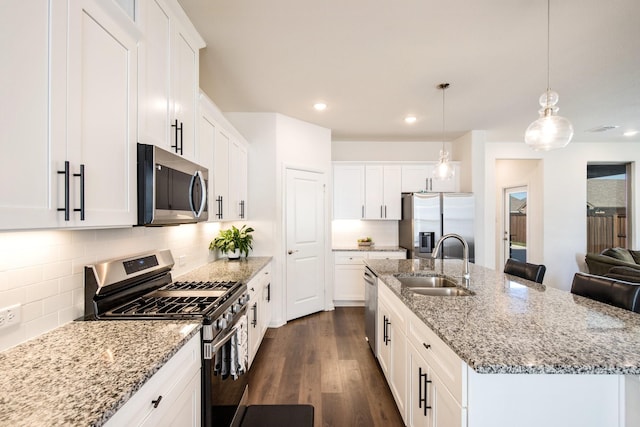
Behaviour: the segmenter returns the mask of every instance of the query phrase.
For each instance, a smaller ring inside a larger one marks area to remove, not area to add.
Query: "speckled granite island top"
[[[0,426],[101,426],[156,372],[194,335],[200,332],[200,324],[189,321],[98,321],[72,322],[36,338],[0,353]]]
[[[478,373],[500,373],[607,374],[640,374],[640,315],[632,312],[607,305],[559,290],[471,264],[471,276],[470,289],[476,293],[470,296],[427,296],[415,294],[401,285],[394,275],[438,273],[461,278],[461,260],[432,261],[428,260],[367,260],[366,264],[373,269],[384,284],[390,289],[463,360]]]

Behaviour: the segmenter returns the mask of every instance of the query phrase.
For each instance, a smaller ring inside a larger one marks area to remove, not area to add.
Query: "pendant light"
[[[445,150],[444,135],[445,137],[445,90],[451,85],[448,83],[442,83],[437,86],[438,89],[442,90],[442,148],[440,151],[440,158],[438,164],[433,171],[433,178],[439,180],[449,180],[454,177],[455,171],[449,160],[450,153]]]
[[[525,142],[528,146],[537,151],[547,151],[567,146],[573,137],[573,128],[570,122],[566,118],[556,115],[559,109],[556,105],[559,98],[558,94],[550,89],[550,0],[547,0],[547,90],[540,96],[539,101],[541,108],[539,111],[540,116],[537,120],[530,124],[525,133]]]

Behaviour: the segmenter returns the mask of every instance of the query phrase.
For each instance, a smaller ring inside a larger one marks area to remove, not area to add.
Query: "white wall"
[[[296,168],[318,172],[324,175],[326,184],[325,259],[325,273],[328,285],[325,297],[325,306],[332,309],[332,268],[330,223],[332,206],[331,181],[331,131],[325,128],[275,113],[225,113],[230,122],[236,127],[249,142],[249,192],[250,214],[248,224],[256,228],[254,254],[273,256],[273,274],[274,280],[273,299],[275,303],[271,325],[278,326],[286,323],[286,295],[283,287],[286,270],[286,234],[284,213],[286,168]]]
[[[71,321],[83,315],[84,309],[84,265],[153,249],[170,249],[175,259],[174,277],[200,266],[214,259],[208,250],[208,244],[219,231],[219,224],[209,223],[154,228],[136,227],[117,229],[32,231],[0,233],[0,308],[18,303],[22,305],[20,324],[0,330],[0,351],[6,349]]]
[[[587,143],[573,142],[564,149],[543,153],[531,151],[524,143],[486,143],[484,147],[484,155],[482,159],[474,158],[474,162],[481,162],[486,165],[484,181],[488,183],[496,183],[495,161],[499,159],[542,159],[543,174],[543,261],[547,268],[544,284],[569,291],[573,275],[578,271],[585,271],[584,259],[586,248],[586,167],[588,162],[634,162],[632,177],[633,198],[630,214],[636,227],[632,232],[629,247],[640,248],[640,237],[638,232],[640,199],[640,181],[637,165],[640,160],[640,150],[637,143]],[[497,222],[495,208],[497,194],[495,184],[486,186],[484,202],[486,215],[485,224],[487,236],[495,236]],[[495,243],[489,238],[482,249],[486,254],[485,266],[492,268],[496,265]]]
[[[411,141],[407,142],[399,141],[332,141],[331,148],[331,156],[333,161],[437,161],[439,158],[439,152],[442,147],[442,142],[424,141]],[[451,150],[451,143],[445,143],[446,150]],[[451,160],[458,160],[456,157]]]

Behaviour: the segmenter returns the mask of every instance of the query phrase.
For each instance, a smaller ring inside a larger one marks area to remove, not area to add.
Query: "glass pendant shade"
[[[433,178],[440,180],[449,180],[453,178],[455,174],[455,170],[449,161],[449,153],[443,149],[444,150],[440,150],[440,160],[438,164],[433,171]]]
[[[540,116],[537,120],[530,124],[525,133],[525,142],[528,146],[537,151],[547,151],[564,147],[568,145],[573,136],[573,128],[570,122],[566,118],[556,115],[559,109],[556,105],[559,98],[557,93],[550,90],[548,90],[541,95],[539,101],[542,108],[539,110]]]

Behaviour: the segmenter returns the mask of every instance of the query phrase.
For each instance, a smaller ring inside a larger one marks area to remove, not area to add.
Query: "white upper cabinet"
[[[196,156],[197,138],[199,83],[199,50],[206,45],[175,0],[141,0],[139,8],[139,25],[144,36],[139,49],[139,66],[140,70],[139,87],[139,142],[156,145],[194,160]]]
[[[198,162],[209,167],[209,221],[228,221],[248,218],[247,184],[248,180],[248,151],[246,142],[225,119],[222,114],[212,101],[205,95],[201,93],[199,109],[199,129]]]
[[[126,29],[127,20],[123,11],[115,7],[120,19],[103,8],[103,2],[96,0],[78,0],[70,2],[72,6],[69,12],[69,30],[68,79],[67,158],[71,161],[71,187],[75,225],[97,226],[110,225],[133,225],[136,220],[136,120],[137,44],[133,24]]]
[[[365,219],[382,219],[397,220],[401,219],[401,167],[398,165],[365,165]]]
[[[334,219],[363,219],[365,212],[365,169],[363,164],[335,164],[333,168],[333,173]]]
[[[453,178],[449,180],[437,180],[433,178],[433,171],[438,163],[431,162],[429,163],[406,164],[402,165],[402,192],[457,192],[460,190],[459,178],[460,172],[460,164],[456,162],[451,162],[454,168],[455,174]]]
[[[20,38],[20,43],[6,44],[8,60],[2,68],[2,102],[13,114],[3,116],[3,140],[10,141],[0,161],[3,182],[9,183],[21,176],[20,185],[4,185],[0,191],[0,228],[5,229],[128,225],[135,224],[136,205],[135,176],[136,96],[136,27],[116,3],[88,0],[74,0],[67,2],[39,1],[2,1],[1,20],[4,31]]]

